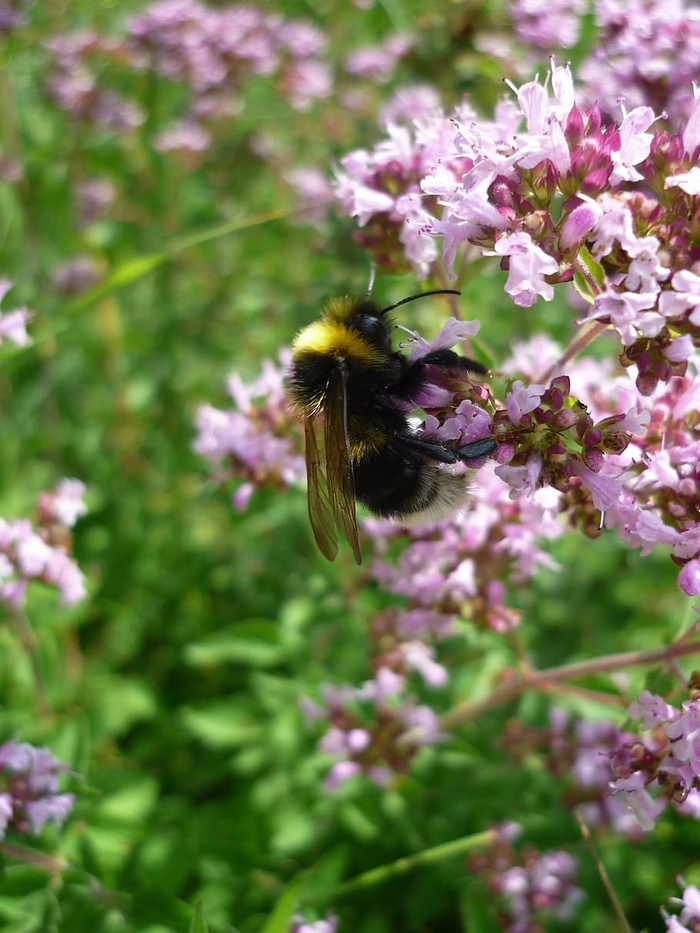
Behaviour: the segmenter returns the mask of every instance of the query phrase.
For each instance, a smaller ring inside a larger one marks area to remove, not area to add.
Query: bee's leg
[[[456,452],[460,460],[467,462],[471,460],[478,459],[492,452],[497,446],[492,437],[486,437],[481,439],[468,443],[458,448]]]
[[[448,369],[457,369],[468,372],[484,375],[488,373],[488,369],[478,362],[459,355],[453,351],[448,349],[438,349],[422,357],[414,362],[411,367],[421,365],[431,365]]]
[[[436,441],[425,440],[411,435],[402,435],[395,438],[396,442],[420,453],[429,459],[442,463],[453,464],[459,461],[467,462],[481,458],[492,452],[497,446],[493,438],[487,437],[468,443],[455,449],[444,446]]]
[[[395,437],[394,442],[396,444],[417,452],[427,458],[441,463],[452,464],[457,463],[460,458],[457,451],[453,450],[442,445],[436,441],[424,440],[409,434],[400,434]]]
[[[426,381],[427,369],[430,365],[441,369],[483,375],[489,371],[479,363],[461,356],[449,349],[442,349],[431,352],[424,357],[409,363],[402,354],[397,353],[393,356],[400,366],[400,375],[396,382],[388,388],[392,395],[409,400]]]

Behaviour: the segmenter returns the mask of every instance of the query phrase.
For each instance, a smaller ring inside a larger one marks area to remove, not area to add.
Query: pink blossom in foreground
[[[410,127],[387,125],[387,136],[370,151],[355,151],[343,158],[336,191],[343,208],[358,221],[357,238],[384,268],[399,270],[409,262],[422,277],[428,274],[437,259],[428,242],[432,236],[442,241],[443,262],[456,274],[477,248],[485,256],[500,257],[501,268],[508,273],[504,289],[518,307],[529,308],[538,300],[551,301],[557,285],[581,277],[591,289],[588,320],[613,325],[622,340],[622,365],[636,366],[638,391],[648,395],[659,382],[683,373],[700,339],[699,291],[693,231],[698,211],[697,152],[700,146],[700,98],[695,100],[686,121],[669,134],[651,106],[619,107],[615,119],[605,119],[596,105],[579,104],[570,69],[553,66],[547,78],[510,86],[514,95],[497,106],[492,120],[479,119],[465,103],[453,112],[450,127],[439,108]]]
[[[26,743],[8,742],[0,747],[0,838],[4,838],[7,832],[26,834],[39,834],[49,820],[60,826],[72,810],[76,798],[71,793],[59,793],[59,775],[70,769],[60,762],[46,748],[38,748]]]
[[[560,508],[572,524],[596,538],[604,527],[616,529],[623,541],[647,554],[659,546],[668,549],[674,562],[680,566],[679,584],[688,597],[700,593],[700,437],[696,414],[700,407],[696,361],[689,361],[686,374],[659,385],[648,397],[639,397],[634,367],[616,375],[614,363],[583,358],[567,363],[570,398],[576,400],[569,409],[541,405],[545,388],[515,380],[505,408],[495,414],[492,432],[499,444],[496,461],[507,461],[496,472],[515,489],[525,492],[546,480],[564,493]],[[504,363],[504,371],[533,378],[553,365],[561,352],[551,341],[539,336],[526,344],[516,344],[514,357]],[[540,444],[535,460],[538,432],[547,432],[578,410],[575,425],[562,448]],[[561,377],[555,377],[551,386],[566,386]]]
[[[438,107],[433,112],[411,127],[393,121],[387,124],[387,136],[372,150],[356,150],[342,158],[336,181],[336,196],[346,214],[356,218],[359,229],[354,238],[372,253],[381,268],[396,271],[412,267],[420,278],[424,278],[438,257],[438,247],[433,238],[425,235],[424,227],[431,222],[433,206],[424,198],[419,179],[438,169],[455,184],[467,165],[456,152],[445,162],[445,153],[452,148],[453,127]],[[473,113],[465,109],[464,118],[468,119]]]

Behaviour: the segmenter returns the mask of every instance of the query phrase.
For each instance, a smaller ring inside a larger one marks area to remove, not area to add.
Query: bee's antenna
[[[376,264],[373,259],[370,264],[370,271],[369,280],[367,288],[365,295],[365,300],[369,300],[372,292],[375,280],[376,270]]]
[[[446,294],[458,295],[462,294],[458,290],[444,289],[438,289],[416,294],[403,299],[394,304],[382,309],[379,313],[383,315],[406,303],[431,296],[435,295]]]

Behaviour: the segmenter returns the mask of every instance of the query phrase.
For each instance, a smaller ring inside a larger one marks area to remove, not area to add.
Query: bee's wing
[[[325,447],[327,484],[330,503],[335,520],[342,533],[351,546],[356,563],[361,564],[361,557],[356,518],[354,479],[350,454],[347,423],[347,374],[340,366],[329,382],[324,410],[325,416]]]
[[[311,525],[319,549],[328,560],[333,561],[338,554],[338,545],[335,529],[334,513],[330,503],[326,478],[320,468],[320,455],[315,430],[315,417],[307,417],[305,421],[305,449],[308,483],[308,508]]]

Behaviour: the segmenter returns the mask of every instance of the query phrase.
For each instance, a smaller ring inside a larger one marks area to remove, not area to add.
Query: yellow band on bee
[[[292,345],[293,355],[309,352],[327,355],[334,359],[345,357],[368,363],[381,362],[383,358],[381,353],[375,349],[358,333],[350,329],[341,321],[329,317],[311,324],[300,331],[297,335]]]

